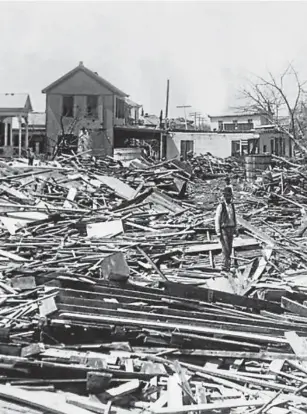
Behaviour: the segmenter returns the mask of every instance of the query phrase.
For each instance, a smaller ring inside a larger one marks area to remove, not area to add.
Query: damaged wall
[[[207,133],[174,133],[170,135],[167,139],[167,160],[176,157],[180,157],[181,145],[181,141],[193,141],[194,150],[195,154],[204,154],[209,152],[213,155],[218,157],[225,158],[231,156],[232,145],[232,141],[236,141],[249,139],[253,138],[254,134],[250,133],[227,134]]]
[[[91,139],[92,147],[94,155],[112,155],[113,147],[113,134],[115,101],[115,95],[109,90],[83,72],[78,72],[55,87],[46,95],[46,131],[48,139],[47,151],[52,153],[54,147],[61,132],[61,123],[63,95],[74,95],[74,118],[62,117],[65,133],[68,133],[71,129],[74,135],[79,136],[81,128],[86,128],[89,132]],[[97,117],[87,116],[86,112],[87,108],[87,95],[98,95]]]
[[[190,149],[192,145],[195,154],[205,154],[208,152],[217,157],[226,158],[232,155],[232,141],[244,141],[259,137],[259,153],[275,153],[276,155],[287,156],[292,156],[292,145],[290,139],[286,136],[275,132],[253,133],[210,133],[188,133],[182,132],[180,133],[173,133],[167,137],[167,160],[175,157],[179,158],[181,154],[182,141],[191,141],[194,143],[189,145]],[[273,148],[270,141],[274,141]],[[280,143],[282,140],[283,144]]]

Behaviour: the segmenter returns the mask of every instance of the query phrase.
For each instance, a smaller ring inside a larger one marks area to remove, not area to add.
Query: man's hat
[[[229,187],[225,187],[223,191],[223,195],[226,196],[232,196],[232,189]]]

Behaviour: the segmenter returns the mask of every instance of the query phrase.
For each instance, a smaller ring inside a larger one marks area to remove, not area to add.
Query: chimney
[[[83,61],[80,61],[79,64],[79,66],[83,66]]]

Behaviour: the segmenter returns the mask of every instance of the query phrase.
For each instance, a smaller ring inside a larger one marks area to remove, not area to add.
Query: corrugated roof
[[[100,76],[95,72],[87,68],[83,65],[83,62],[79,62],[81,63],[76,67],[64,75],[48,86],[42,90],[42,93],[47,93],[55,87],[69,78],[77,72],[82,71],[94,79],[99,83],[105,86],[116,94],[122,97],[128,97],[129,95],[119,89],[106,80]]]
[[[29,95],[25,93],[0,93],[0,109],[9,109],[13,110],[18,109],[24,109],[28,106],[30,111],[32,111],[32,107]]]

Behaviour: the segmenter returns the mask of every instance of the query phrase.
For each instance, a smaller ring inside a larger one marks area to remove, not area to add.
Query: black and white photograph
[[[307,414],[307,31],[306,27],[307,1],[173,1],[169,0],[57,1],[0,1],[0,414]]]

